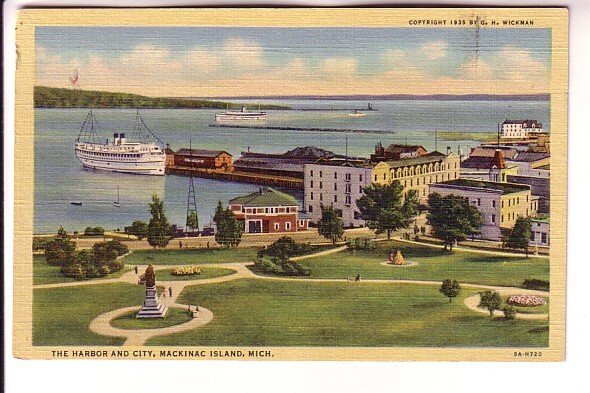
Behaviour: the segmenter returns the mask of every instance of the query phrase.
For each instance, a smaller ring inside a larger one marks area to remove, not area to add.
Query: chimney
[[[452,151],[450,146],[447,146],[447,155],[451,154],[451,150]]]
[[[496,151],[495,149],[493,164],[494,165],[499,169],[504,169],[505,167],[504,154],[502,150],[497,149]]]
[[[259,194],[262,195],[263,194],[263,190],[261,186],[259,189]]]

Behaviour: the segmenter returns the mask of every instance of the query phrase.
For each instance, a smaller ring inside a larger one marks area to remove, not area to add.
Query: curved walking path
[[[189,305],[177,303],[177,299],[186,286],[201,285],[225,282],[245,278],[278,281],[305,282],[348,282],[352,285],[366,283],[430,285],[440,286],[441,281],[421,280],[387,279],[363,279],[352,284],[348,278],[301,278],[257,275],[248,268],[253,262],[240,262],[238,263],[219,263],[195,264],[204,267],[225,268],[235,270],[233,274],[203,279],[164,281],[157,281],[158,285],[165,288],[166,294],[159,297],[160,301],[168,307],[187,309]],[[140,306],[131,306],[117,309],[100,315],[90,322],[89,327],[91,331],[106,336],[127,338],[124,345],[143,345],[151,337],[173,334],[201,327],[209,323],[215,317],[210,310],[199,306],[199,312],[197,317],[188,322],[163,328],[147,329],[122,329],[111,326],[112,320],[130,311],[139,310]],[[88,281],[33,285],[34,289],[66,287],[118,283],[124,283],[137,284],[139,275],[132,270],[117,278],[107,279],[97,279]],[[534,295],[549,297],[549,292],[512,287],[506,287],[466,283],[460,285],[464,288],[470,288],[496,291],[504,296],[513,294]],[[464,299],[464,305],[472,311],[483,314],[489,314],[488,310],[477,307],[479,303],[479,293]],[[340,247],[291,259],[297,260],[332,254],[345,250],[346,246]],[[516,313],[516,318],[529,320],[549,318],[547,313],[537,314]],[[515,257],[514,254],[484,250],[470,251],[477,253]],[[152,265],[155,271],[171,268],[171,265]],[[142,273],[148,265],[136,265]],[[426,245],[422,243],[407,240],[399,240],[403,242]],[[503,316],[502,311],[496,310],[493,316]],[[437,248],[442,248],[442,246],[425,244]]]

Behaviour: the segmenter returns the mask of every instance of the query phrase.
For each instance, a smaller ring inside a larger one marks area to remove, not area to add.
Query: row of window
[[[540,234],[540,242],[546,244],[548,244],[548,234],[544,232],[531,232],[531,236],[530,238],[531,242],[535,242],[537,237],[536,236],[537,233]]]
[[[263,213],[267,214],[288,213],[297,213],[297,207],[277,207],[255,208],[246,208],[242,206],[241,211],[242,213],[251,214],[261,214]]]
[[[97,152],[81,151],[83,154],[93,156],[103,157],[120,158],[124,158],[122,159],[129,158],[137,158],[141,156],[140,154],[123,154],[105,153]]]
[[[351,195],[349,194],[345,194],[344,197],[344,202],[346,205],[350,205],[351,203]],[[338,203],[338,195],[333,195],[333,201],[334,203]],[[310,200],[314,200],[315,197],[314,192],[310,192]],[[319,200],[322,201],[324,200],[323,195],[321,192],[319,195]]]
[[[415,170],[413,166],[408,169],[407,167],[403,169],[391,170],[390,173],[392,178],[397,178],[425,174],[453,169],[458,169],[458,164],[456,161],[451,169],[451,163],[447,164],[441,163],[440,166],[437,162],[434,166],[432,164],[428,165],[417,166]]]
[[[285,224],[284,226],[285,230],[290,230],[292,227],[291,222],[288,221],[283,224]],[[304,227],[305,225],[305,220],[298,220],[298,226],[300,227]],[[274,230],[278,231],[279,229],[280,231],[280,223],[274,223]]]
[[[351,193],[352,187],[351,183],[346,183],[344,189],[345,193]],[[333,187],[334,191],[338,191],[338,183],[333,183]],[[324,189],[324,184],[321,180],[319,183],[319,189]],[[359,185],[358,191],[359,189],[359,193],[363,194],[363,187]],[[310,188],[314,188],[314,182],[312,179],[310,182]]]
[[[352,174],[350,173],[345,173],[345,181],[351,181],[352,179]],[[334,172],[333,174],[333,178],[336,179],[338,179],[338,172]],[[363,180],[363,175],[361,174],[360,173],[358,177],[360,182],[364,181]],[[310,170],[310,177],[314,177],[314,170]],[[319,171],[319,177],[322,178],[323,176],[323,171]]]

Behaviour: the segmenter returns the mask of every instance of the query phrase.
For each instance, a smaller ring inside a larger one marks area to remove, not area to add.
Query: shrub
[[[42,238],[34,237],[33,240],[32,247],[33,251],[37,251],[44,250],[47,245],[52,239]]]
[[[367,251],[374,250],[376,247],[374,240],[369,238],[354,238],[356,239],[348,240],[347,243],[347,249],[350,251],[362,251],[360,250]]]
[[[528,289],[538,290],[549,291],[550,289],[550,282],[545,280],[535,279],[525,279],[522,284],[522,287]]]
[[[265,256],[278,258],[284,262],[288,260],[291,257],[305,254],[313,251],[316,247],[301,243],[296,243],[291,237],[283,236],[273,243],[264,249],[259,250],[258,257],[261,258]]]
[[[533,307],[542,305],[546,304],[546,300],[542,297],[533,295],[511,295],[507,300],[507,304],[516,306],[529,307]]]
[[[502,309],[502,310],[504,314],[504,318],[507,320],[511,320],[515,319],[516,315],[516,311],[514,307],[510,306],[507,306]]]
[[[176,276],[187,276],[198,275],[202,274],[202,273],[201,269],[197,266],[182,266],[180,267],[176,267],[172,270],[171,275]]]
[[[282,261],[276,257],[272,257],[269,259],[259,257],[255,263],[255,268],[259,271],[266,274],[271,274],[285,276],[310,276],[310,269],[299,264],[295,262],[287,261]]]
[[[86,227],[84,231],[84,235],[89,236],[99,236],[104,235],[105,230],[101,227]]]

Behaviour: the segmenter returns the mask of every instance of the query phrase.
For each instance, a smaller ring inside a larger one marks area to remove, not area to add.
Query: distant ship
[[[216,122],[239,121],[237,122],[248,121],[265,121],[267,116],[266,112],[256,111],[247,111],[245,106],[242,106],[241,110],[235,111],[228,110],[225,112],[216,114],[215,117]]]
[[[124,133],[114,133],[112,143],[107,139],[105,143],[96,142],[96,121],[91,110],[83,124],[75,145],[75,155],[85,168],[115,172],[149,175],[165,175],[165,152],[161,146],[153,142],[128,142]],[[151,135],[156,137],[147,127],[137,112],[134,133],[140,134],[141,127],[145,128]],[[93,141],[81,141],[89,138]]]
[[[348,113],[348,116],[353,117],[365,117],[366,115],[366,113],[356,110],[352,111],[354,112]]]

